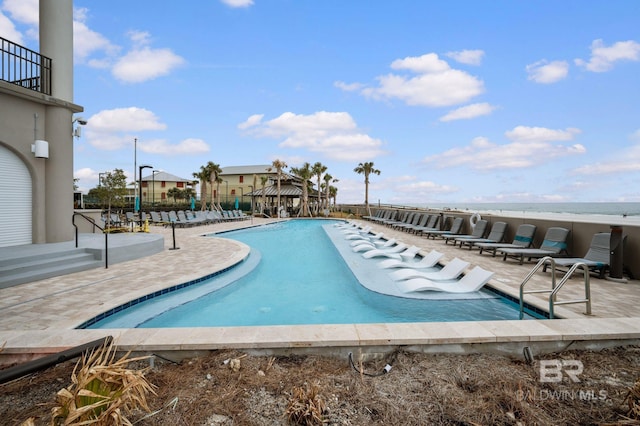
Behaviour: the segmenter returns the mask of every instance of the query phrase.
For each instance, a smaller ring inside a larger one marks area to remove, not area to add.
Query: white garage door
[[[31,177],[26,166],[15,154],[4,147],[0,145],[0,247],[4,247],[32,243],[32,185]]]

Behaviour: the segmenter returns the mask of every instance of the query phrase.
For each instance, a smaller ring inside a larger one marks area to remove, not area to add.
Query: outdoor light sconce
[[[35,157],[38,158],[43,158],[48,159],[49,157],[49,144],[47,141],[43,140],[35,140],[35,141],[31,146],[31,152],[34,153]]]
[[[73,128],[72,132],[72,136],[78,138],[82,137],[81,136],[81,127],[79,126],[85,126],[88,122],[88,121],[82,117],[76,117],[72,122],[72,128]],[[74,122],[79,124],[74,129],[73,126]]]
[[[31,146],[31,151],[35,156],[37,158],[42,158],[49,159],[49,143],[45,140],[41,140],[37,139],[37,124],[38,114],[34,112],[34,142]]]

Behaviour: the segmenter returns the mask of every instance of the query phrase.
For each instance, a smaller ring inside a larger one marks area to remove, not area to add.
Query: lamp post
[[[254,209],[254,186],[252,185],[247,185],[250,187],[251,191],[251,214],[253,217]]]
[[[225,205],[227,208],[228,210],[228,181],[224,180],[224,181],[226,185],[225,201]]]
[[[152,208],[154,208],[155,204],[155,176],[156,174],[162,172],[159,170],[153,170],[152,173]]]
[[[138,212],[142,212],[142,170],[146,168],[153,168],[153,166],[149,165],[140,165],[139,168],[139,208]]]

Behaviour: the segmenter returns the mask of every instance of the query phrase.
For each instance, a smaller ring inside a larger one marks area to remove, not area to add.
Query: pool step
[[[11,258],[0,261],[0,288],[6,288],[20,284],[86,270],[105,266],[104,262],[97,259],[93,253],[85,249],[71,249],[62,251],[45,253],[17,258]]]

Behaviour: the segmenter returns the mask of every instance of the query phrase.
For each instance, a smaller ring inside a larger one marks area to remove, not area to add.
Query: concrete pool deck
[[[133,299],[219,271],[241,261],[247,256],[249,247],[224,238],[201,238],[204,234],[269,223],[275,220],[256,218],[251,220],[176,229],[176,244],[180,250],[169,250],[173,245],[170,228],[151,227],[151,233],[164,236],[165,251],[144,258],[110,265],[108,269],[95,269],[23,284],[0,290],[0,345],[6,345],[0,356],[0,365],[54,353],[109,335],[114,336],[121,349],[144,352],[201,351],[229,348],[260,353],[302,353],[317,352],[333,354],[385,352],[403,346],[410,350],[433,352],[496,351],[521,355],[524,347],[529,346],[534,353],[581,347],[593,348],[640,343],[640,280],[621,283],[591,277],[592,316],[583,315],[585,304],[556,306],[556,314],[564,319],[544,320],[390,324],[367,324],[149,329],[76,330],[77,326],[103,312]],[[363,221],[373,227],[373,232],[380,231],[407,244],[419,246],[425,254],[434,249],[443,252],[445,262],[456,257],[495,272],[489,285],[517,298],[520,282],[531,269],[532,264],[519,265],[514,262],[445,244],[443,240],[430,240]],[[577,274],[562,290],[558,300],[584,298],[583,280]],[[537,272],[526,288],[534,289],[550,288],[550,273]],[[544,295],[527,295],[526,302],[547,309],[548,302]]]

